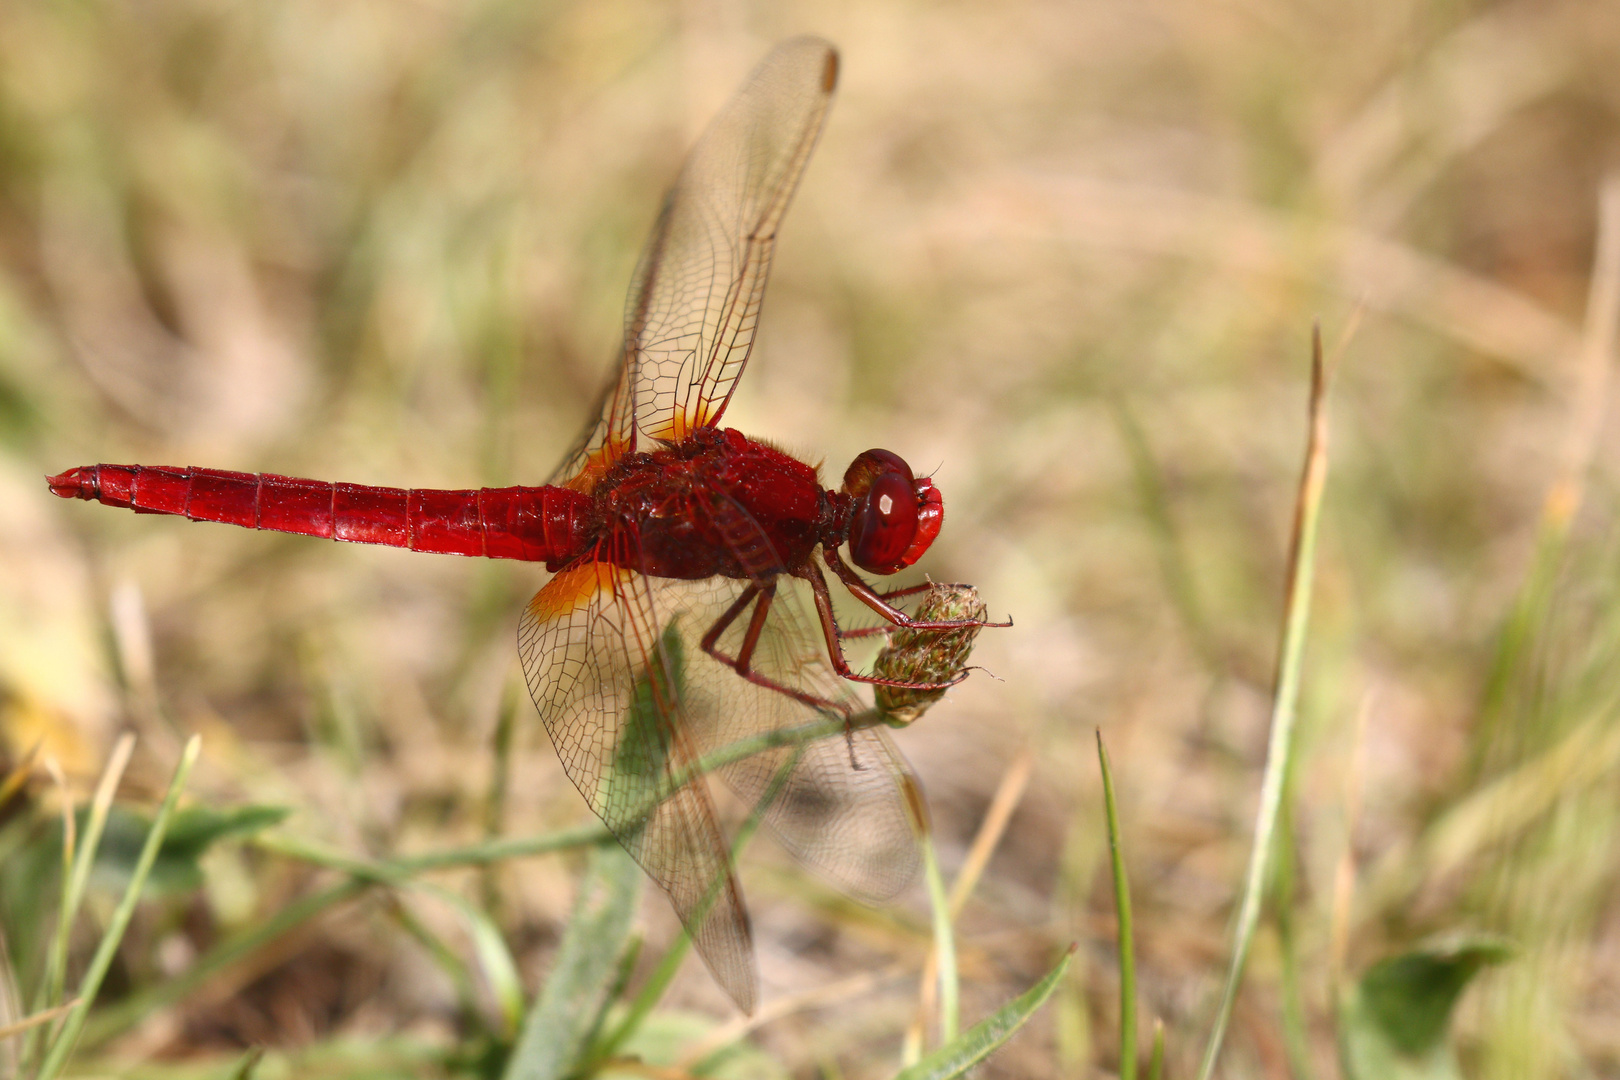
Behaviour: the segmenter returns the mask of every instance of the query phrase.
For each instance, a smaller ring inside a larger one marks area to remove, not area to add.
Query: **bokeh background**
[[[1070,939],[1082,947],[1061,992],[983,1075],[1091,1075],[1116,1068],[1113,921],[1093,729],[1110,742],[1133,880],[1145,1013],[1164,1020],[1174,1075],[1190,1073],[1218,990],[1257,798],[1305,418],[1311,321],[1342,348],[1331,394],[1332,454],[1284,859],[1234,1022],[1227,1076],[1333,1074],[1332,980],[1436,934],[1497,931],[1520,950],[1465,997],[1456,1037],[1473,1076],[1610,1076],[1620,1069],[1620,785],[1620,620],[1615,607],[1617,453],[1609,407],[1615,277],[1598,248],[1604,175],[1620,163],[1620,5],[1575,2],[1325,1],[698,4],[694,2],[0,1],[0,732],[12,760],[39,741],[83,797],[122,729],[140,736],[124,794],[155,799],[190,731],[205,737],[192,799],[290,806],[286,832],[376,856],[579,824],[587,814],[518,688],[514,621],[543,570],[190,524],[51,499],[42,475],[95,461],[204,465],[392,485],[461,487],[542,482],[566,447],[617,349],[626,282],[663,190],[708,117],[779,37],[815,31],[843,50],[840,96],[784,232],[755,358],[728,421],[841,469],[861,449],[888,446],[938,478],[950,514],[922,570],[972,584],[1017,627],[981,637],[974,676],[899,739],[928,787],[947,871],[958,865],[1006,768],[1033,753],[1034,777],[961,925],[967,1019],[1029,986]],[[446,973],[473,949],[451,906],[405,893],[347,904],[96,1050],[107,1069],[174,1069],[261,1042],[288,1053],[452,1052],[491,1005]],[[766,1075],[886,1076],[913,1012],[929,917],[921,888],[880,914],[842,906],[763,839],[744,865],[768,1000],[877,971],[865,991],[796,1011],[756,1031]],[[209,854],[203,886],[141,913],[110,996],[181,973],[207,945],[305,895],[326,879],[298,862],[227,844]],[[565,854],[436,879],[494,911],[532,989],[548,969],[581,862]],[[729,1007],[698,964],[689,963],[668,1004],[720,1021]],[[516,709],[512,785],[492,804],[493,740],[502,709]],[[642,911],[651,944],[674,932],[661,896]]]

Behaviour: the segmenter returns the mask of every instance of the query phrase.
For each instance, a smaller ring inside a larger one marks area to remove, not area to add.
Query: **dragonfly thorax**
[[[592,491],[595,525],[591,546],[603,558],[653,576],[686,579],[719,576],[754,579],[795,570],[807,564],[828,531],[848,516],[841,493],[825,491],[811,466],[774,447],[731,429],[703,428],[654,452],[627,454],[606,471]]]
[[[680,441],[668,443],[655,452],[627,454],[605,472],[592,492],[594,526],[589,547],[610,561],[658,577],[694,579],[718,576],[756,579],[800,570],[808,564],[819,544],[833,550],[847,542],[855,565],[874,574],[892,574],[916,562],[928,549],[943,523],[943,499],[930,478],[915,479],[904,459],[877,448],[863,453],[848,467],[840,490],[823,489],[815,468],[777,448],[733,429],[700,428]]]

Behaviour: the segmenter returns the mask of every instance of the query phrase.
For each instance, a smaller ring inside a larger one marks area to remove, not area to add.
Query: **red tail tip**
[[[98,483],[94,467],[79,467],[46,478],[52,493],[59,497],[92,500],[97,496]]]

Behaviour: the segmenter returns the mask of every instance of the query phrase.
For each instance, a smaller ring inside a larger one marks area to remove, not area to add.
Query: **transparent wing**
[[[764,733],[800,727],[828,714],[852,715],[862,707],[827,661],[824,642],[805,616],[806,586],[795,578],[780,577],[755,644],[750,669],[775,686],[751,682],[701,649],[700,639],[740,597],[750,583],[721,577],[695,581],[660,579],[652,583],[658,609],[681,613],[674,621],[684,635],[683,720],[700,756]],[[799,745],[797,761],[766,811],[764,820],[790,852],[856,898],[875,904],[893,898],[911,881],[920,865],[909,800],[917,797],[918,781],[883,728],[864,727]],[[768,749],[717,769],[722,778],[747,805],[757,806],[796,750],[786,746]],[[752,607],[733,620],[714,643],[719,653],[737,657],[752,620]],[[816,708],[783,689],[819,698],[835,708]]]
[[[690,658],[679,614],[662,605],[644,577],[604,563],[591,562],[560,572],[530,600],[519,626],[520,655],[529,689],[569,777],[615,837],[667,895],[715,978],[745,1012],[753,1012],[757,991],[749,922],[703,777],[695,772],[695,753],[682,714],[681,690]]]
[[[797,37],[776,46],[714,120],[694,148],[670,192],[636,271],[627,308],[624,349],[620,367],[585,435],[556,474],[586,489],[614,459],[656,440],[678,440],[697,427],[717,424],[750,355],[780,223],[821,131],[837,78],[837,53],[829,43],[815,37]]]

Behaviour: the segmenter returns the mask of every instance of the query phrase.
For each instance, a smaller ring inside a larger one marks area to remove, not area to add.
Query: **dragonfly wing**
[[[601,405],[599,417],[559,471],[563,477],[582,477],[587,485],[615,458],[655,440],[679,440],[696,428],[718,424],[749,357],[781,221],[821,131],[837,79],[837,53],[829,43],[815,37],[797,37],[776,46],[714,120],[693,149],[666,200],[633,279],[626,315],[624,352],[620,368]]]
[[[857,899],[875,903],[891,899],[913,879],[920,861],[911,817],[921,789],[911,769],[883,729],[866,727],[798,745],[771,748],[719,768],[720,775],[745,803],[757,806],[785,765],[793,765],[763,818],[789,851]],[[752,656],[750,669],[780,687],[817,697],[836,707],[822,710],[778,689],[751,682],[701,649],[698,640],[736,601],[749,582],[720,578],[698,581],[658,580],[659,606],[690,613],[678,621],[694,636],[686,648],[685,713],[697,751],[703,755],[760,734],[803,726],[825,715],[853,715],[862,706],[829,665],[823,640],[805,617],[802,581],[780,576]],[[730,623],[716,641],[717,652],[737,657],[751,622],[752,608]]]
[[[568,775],[613,835],[666,893],[715,978],[745,1012],[752,1012],[757,992],[749,922],[703,777],[695,771],[695,756],[683,710],[684,669],[690,660],[678,614],[662,607],[648,579],[605,563],[590,562],[559,572],[529,603],[520,623],[520,654],[529,689]]]

